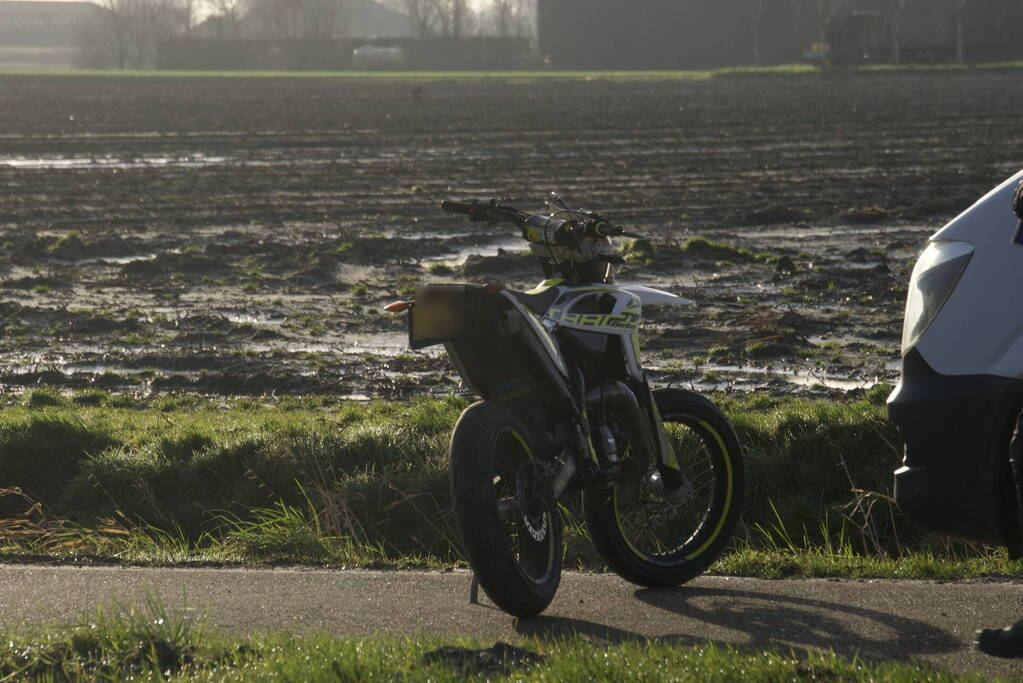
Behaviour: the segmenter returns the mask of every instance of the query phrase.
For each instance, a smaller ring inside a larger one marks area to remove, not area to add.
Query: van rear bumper
[[[901,381],[888,400],[888,416],[899,427],[905,442],[904,465],[895,472],[895,498],[906,517],[923,527],[957,537],[996,544],[1018,546],[1019,540],[1015,511],[1015,491],[1008,459],[1009,443],[1023,392],[1023,384],[1020,380],[989,375],[942,375],[933,369],[915,348],[904,356]]]

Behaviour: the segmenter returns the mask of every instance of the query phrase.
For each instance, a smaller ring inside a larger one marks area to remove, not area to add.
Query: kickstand
[[[476,574],[472,572],[469,590],[468,604],[479,605],[479,580]]]

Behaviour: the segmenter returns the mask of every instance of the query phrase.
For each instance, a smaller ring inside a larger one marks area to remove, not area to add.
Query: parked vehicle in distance
[[[900,428],[906,445],[903,466],[895,472],[895,497],[905,516],[925,527],[958,537],[1007,546],[1014,555],[1020,551],[1020,531],[1017,514],[1018,488],[1010,464],[1010,442],[1023,405],[1023,313],[1018,296],[1023,290],[1023,233],[1011,208],[1013,191],[1023,177],[1022,171],[1000,185],[933,235],[915,265],[909,287],[902,338],[902,376],[887,405],[891,420]],[[1014,445],[1012,457],[1019,460],[1022,443]]]
[[[401,46],[388,46],[364,45],[354,49],[352,55],[352,65],[361,68],[371,68],[400,67],[406,65],[406,52]]]

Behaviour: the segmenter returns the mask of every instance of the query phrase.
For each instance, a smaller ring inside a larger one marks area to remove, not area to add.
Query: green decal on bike
[[[651,406],[654,416],[655,424],[660,426],[658,435],[660,444],[663,449],[661,464],[673,470],[682,470],[677,455],[673,446],[664,429],[662,417],[655,401],[651,401]]]
[[[581,326],[623,328],[633,329],[638,328],[640,321],[640,313],[626,312],[619,314],[602,314],[594,313],[578,314],[564,313],[561,308],[555,307],[549,310],[547,317],[559,322]]]
[[[527,443],[524,437],[515,430],[510,430],[510,433],[521,446],[526,455],[528,459],[533,460],[533,455],[532,450]]]
[[[526,294],[535,295],[540,294],[552,287],[559,286],[564,283],[564,279],[556,278],[554,279],[548,279],[543,281],[532,289],[525,292]]]
[[[642,551],[635,546],[626,531],[622,528],[620,511],[618,505],[618,494],[616,489],[612,494],[612,499],[613,513],[618,530],[621,537],[632,552],[639,557],[647,556],[646,552]]]
[[[701,420],[700,425],[713,435],[722,454],[725,467],[725,481],[726,487],[724,507],[715,527],[708,539],[696,550],[687,556],[687,559],[693,559],[706,550],[715,540],[724,526],[730,509],[733,492],[733,472],[727,448],[720,434],[706,422]]]
[[[640,357],[640,343],[638,334],[632,334],[630,337],[634,352],[637,359]]]

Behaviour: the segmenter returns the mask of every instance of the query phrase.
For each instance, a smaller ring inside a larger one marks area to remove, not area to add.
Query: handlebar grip
[[[442,201],[441,208],[446,211],[460,214],[467,215],[472,222],[485,222],[494,220],[490,212],[491,204],[475,201],[467,204],[458,202]]]
[[[625,230],[620,226],[614,225],[603,219],[599,219],[590,226],[587,232],[593,237],[597,238],[614,237],[622,235]]]
[[[471,215],[472,205],[464,203],[443,200],[441,204],[442,211],[467,215]]]

